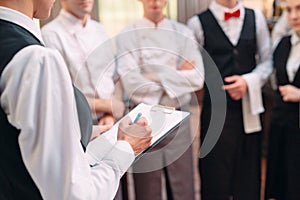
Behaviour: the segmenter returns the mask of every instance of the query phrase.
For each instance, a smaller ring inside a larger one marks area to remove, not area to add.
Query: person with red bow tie
[[[199,165],[201,180],[201,190],[202,200],[240,199],[247,200],[260,199],[260,135],[261,130],[260,115],[264,110],[262,103],[262,99],[261,88],[267,80],[272,71],[271,52],[271,42],[265,18],[260,11],[245,8],[239,0],[213,0],[208,9],[202,13],[194,16],[188,22],[188,26],[193,30],[198,42],[208,53],[211,56],[217,67],[223,80],[223,89],[226,93],[226,102],[219,103],[225,103],[227,107],[225,121],[219,140],[209,154],[199,160]],[[211,120],[211,101],[208,87],[205,87],[203,106],[201,117],[201,142],[206,138],[209,127],[214,127],[217,123]],[[205,68],[206,80],[209,76],[210,70],[212,66],[204,63]]]

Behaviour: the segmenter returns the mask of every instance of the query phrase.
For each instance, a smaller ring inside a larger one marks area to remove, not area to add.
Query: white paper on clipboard
[[[152,129],[152,135],[153,137],[151,142],[151,146],[144,151],[140,154],[136,155],[136,159],[140,158],[141,156],[152,148],[170,133],[181,124],[181,122],[188,118],[190,116],[190,112],[182,111],[175,110],[174,108],[157,105],[149,105],[142,103],[138,105],[125,116],[129,116],[133,121],[138,114],[138,113],[142,113],[142,117],[146,118],[149,124]],[[122,120],[119,120],[110,130],[104,133],[89,143],[87,147],[87,151],[92,152],[97,154],[97,158],[102,157],[103,158],[110,150],[117,141],[117,135],[119,123]]]

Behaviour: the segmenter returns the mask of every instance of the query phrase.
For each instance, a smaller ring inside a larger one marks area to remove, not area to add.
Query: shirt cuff
[[[87,160],[91,167],[96,166],[101,162],[104,162],[109,165],[116,170],[117,170],[122,174],[124,174],[131,165],[135,159],[134,152],[131,146],[128,142],[124,141],[117,141],[113,143],[106,139],[101,139],[100,141],[98,137],[95,144],[95,142],[93,142],[93,144],[88,146],[87,152],[85,156]]]
[[[114,167],[115,167],[115,169],[120,171],[121,174],[124,174],[126,172],[133,162],[135,158],[134,152],[131,146],[128,142],[119,140],[116,143],[109,153],[104,157],[102,161]]]
[[[116,143],[117,139],[117,130],[114,129],[117,129],[113,127],[112,129],[107,132],[100,135],[89,143],[87,147],[86,154],[87,154],[86,157],[87,158],[90,165],[92,166],[96,165],[113,149]]]

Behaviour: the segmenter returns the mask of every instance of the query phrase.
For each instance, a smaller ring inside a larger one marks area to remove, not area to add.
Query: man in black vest
[[[107,149],[95,149],[85,153],[84,149],[88,143],[91,135],[91,126],[92,122],[90,110],[86,100],[83,96],[72,84],[65,62],[58,52],[44,47],[40,32],[32,18],[47,18],[54,0],[0,0],[0,105],[0,200],[29,199],[112,199],[118,187],[119,179],[132,163],[134,159],[134,153],[139,153],[150,145],[151,137],[151,129],[147,126],[145,121],[140,121],[136,124],[132,124],[128,118],[121,122],[118,132],[118,140]],[[106,151],[104,156],[102,150]]]
[[[223,90],[226,91],[227,102],[219,102],[227,104],[227,109],[225,123],[220,137],[216,145],[208,155],[200,160],[201,191],[203,200],[222,200],[233,199],[252,200],[260,198],[260,135],[261,127],[259,119],[259,114],[264,111],[262,104],[261,94],[260,89],[265,82],[272,70],[271,63],[271,44],[267,27],[264,16],[259,12],[244,8],[238,0],[215,0],[210,5],[208,10],[190,19],[188,23],[189,27],[193,29],[197,39],[201,46],[207,51],[214,61],[224,82]],[[211,103],[209,91],[206,86],[204,97],[201,119],[201,138],[203,142],[210,125],[214,127],[214,121],[210,121],[211,114]],[[207,76],[208,68],[213,66],[205,66]]]

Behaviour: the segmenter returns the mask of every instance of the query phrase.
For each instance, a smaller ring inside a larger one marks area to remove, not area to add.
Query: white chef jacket
[[[142,102],[150,104],[158,104],[163,97],[167,98],[167,104],[176,107],[181,107],[188,104],[191,98],[190,93],[203,88],[204,76],[204,72],[202,58],[192,32],[184,25],[165,18],[156,25],[151,21],[146,18],[142,18],[126,28],[117,36],[118,58],[118,72],[121,76],[121,78],[125,92],[134,103],[138,103]],[[179,71],[179,69],[183,60],[194,61],[196,67],[192,70]],[[155,82],[148,79],[143,75],[149,73],[156,73],[159,77],[160,82]]]
[[[126,141],[119,141],[115,144],[105,151],[105,155],[99,155],[99,151],[94,153],[91,151],[85,154],[80,142],[80,131],[72,84],[67,68],[63,59],[58,51],[35,45],[31,45],[20,50],[7,65],[2,74],[0,80],[1,98],[1,106],[7,115],[9,122],[20,131],[18,140],[23,160],[26,167],[44,199],[54,200],[55,199],[83,199],[87,200],[100,199],[113,199],[118,187],[119,180],[123,174],[133,162],[134,156],[131,146]],[[42,41],[40,32],[35,23],[28,17],[14,10],[2,7],[0,7],[0,19],[10,21],[19,25],[25,28]],[[91,168],[90,165],[96,165]]]
[[[243,98],[243,108],[244,124],[246,133],[255,132],[261,130],[261,126],[259,120],[259,115],[257,114],[264,112],[264,108],[262,102],[261,87],[264,85],[272,71],[272,53],[271,42],[269,32],[267,26],[266,21],[263,15],[260,11],[255,10],[256,40],[257,38],[257,63],[258,63],[253,71],[247,74],[241,76],[246,80],[248,88],[248,92]],[[245,15],[245,9],[240,1],[234,8],[230,9],[219,4],[215,1],[212,1],[209,8],[217,20],[222,29],[233,45],[237,44],[241,33]],[[188,20],[188,25],[194,32],[198,42],[199,42],[200,46],[204,46],[204,35],[202,26],[197,15]],[[232,17],[228,20],[224,21],[224,12],[232,12],[238,9],[240,9],[241,14],[239,18]]]
[[[78,19],[69,13],[62,9],[59,14],[54,20],[47,24],[42,29],[42,35],[46,45],[48,47],[56,49],[61,53],[65,60],[74,84],[87,96],[105,99],[110,99],[114,90],[114,86],[113,77],[115,69],[113,48],[108,36],[103,26],[94,20],[88,19],[85,27],[82,26],[82,21]]]

